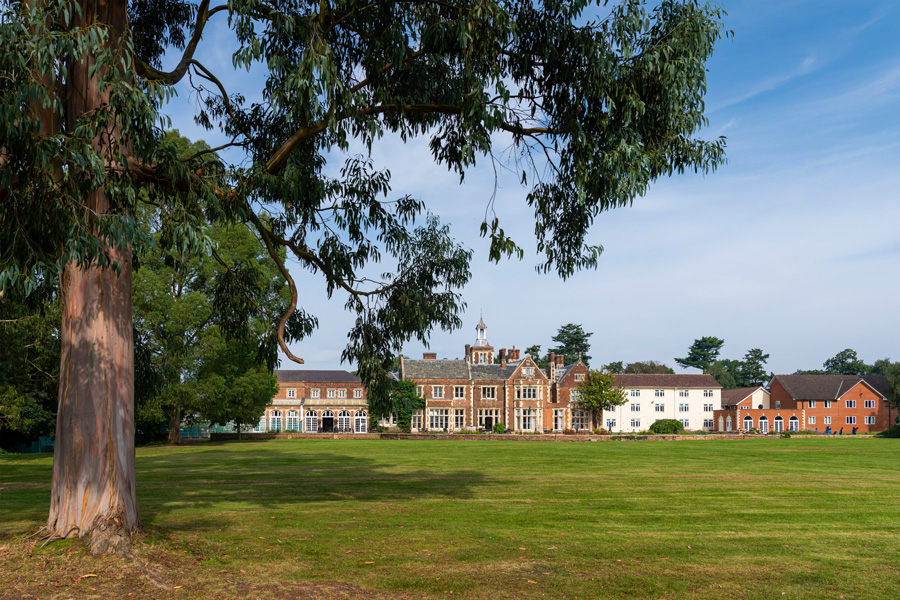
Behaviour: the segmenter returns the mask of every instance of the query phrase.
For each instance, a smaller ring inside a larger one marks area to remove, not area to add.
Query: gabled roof
[[[362,383],[358,377],[347,371],[343,370],[277,370],[276,375],[279,383]]]
[[[795,400],[834,400],[839,398],[851,388],[862,381],[879,394],[884,396],[888,388],[887,378],[882,375],[851,376],[847,375],[817,375],[776,375],[775,378]]]
[[[735,406],[752,395],[756,390],[765,389],[760,386],[749,387],[725,390],[721,391],[721,403],[723,407],[728,406]]]
[[[414,380],[429,379],[465,380],[469,379],[469,369],[467,363],[461,360],[414,360],[404,359],[403,366],[403,374],[405,378]]]
[[[615,378],[622,387],[629,388],[696,388],[713,389],[723,387],[711,375],[705,374],[615,374]]]

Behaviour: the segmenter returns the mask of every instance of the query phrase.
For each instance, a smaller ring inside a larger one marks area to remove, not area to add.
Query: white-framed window
[[[553,409],[553,431],[560,431],[564,428],[565,409]]]
[[[816,406],[816,400],[809,400],[808,403],[808,408],[815,408]]]
[[[333,389],[328,389],[327,392],[327,397],[330,398],[335,398],[335,390]]]
[[[345,389],[342,389],[338,390],[338,398],[346,398],[346,391]]]
[[[640,410],[640,403],[633,403],[629,406],[631,406],[631,412],[639,412]]]
[[[516,388],[516,399],[538,399],[538,388],[534,386],[522,386]]]
[[[423,386],[420,385],[416,387],[416,395],[421,398],[423,397]]]
[[[753,418],[749,415],[744,417],[743,422],[743,429],[745,430],[749,430],[753,428]]]
[[[292,388],[288,388],[290,389],[287,389],[287,398],[292,399],[296,398],[296,389]]]
[[[679,409],[678,407],[679,412],[689,412],[689,404],[685,403],[681,403],[678,405]]]
[[[832,423],[832,417],[830,416],[824,416],[823,419],[823,424],[827,425],[831,425]]]
[[[465,426],[465,409],[454,409],[454,429],[463,429]]]
[[[576,375],[575,373],[575,381],[578,382],[583,382],[585,379],[585,374],[581,373],[577,373]]]
[[[589,428],[589,412],[582,410],[574,410],[573,413],[573,427],[580,430]]]
[[[703,422],[703,428],[706,429],[712,429],[714,426],[713,422],[714,423],[713,419],[704,419]]]
[[[664,397],[665,395],[665,391],[661,389],[658,389],[654,391],[654,396],[657,397]]]
[[[411,428],[414,430],[421,430],[423,426],[423,409],[416,409],[413,413],[411,419]]]
[[[570,395],[570,401],[575,403],[580,402],[582,398],[582,395],[581,391],[577,390],[571,390]]]
[[[517,429],[521,431],[534,430],[537,425],[537,409],[516,409],[516,413]]]
[[[368,417],[366,411],[360,410],[356,412],[354,418],[354,433],[367,433],[368,429]]]
[[[282,412],[279,410],[273,410],[270,415],[270,426],[272,430],[281,432],[282,428]]]
[[[873,409],[877,406],[875,400],[865,400],[864,403],[864,407],[868,409]]]
[[[641,423],[640,419],[632,419],[631,418],[630,423],[631,428],[635,428],[638,429],[641,427]]]
[[[318,429],[318,416],[316,411],[312,410],[308,410],[305,415],[305,431],[309,433],[317,433]]]
[[[500,417],[500,409],[479,409],[478,414],[478,424],[480,428],[491,428],[499,422],[501,422]]]
[[[850,425],[854,425],[858,422],[856,416],[846,416],[846,423],[844,424]]]
[[[450,409],[428,409],[429,419],[429,429],[441,430],[448,429],[450,425]]]
[[[808,424],[812,425],[816,425],[816,416],[810,416],[807,418]]]
[[[856,400],[846,400],[845,403],[846,408],[856,408]]]
[[[482,399],[496,399],[496,387],[481,387],[481,395]]]
[[[454,398],[457,399],[464,399],[465,397],[465,387],[463,386],[454,386]]]
[[[789,425],[788,427],[789,431],[799,431],[799,419],[795,416],[791,416],[789,420]]]
[[[874,425],[876,424],[876,420],[875,416],[866,416],[865,419],[865,424],[868,425]]]
[[[360,389],[354,389],[354,398],[356,399],[360,399],[362,396],[362,390]]]
[[[299,431],[300,427],[299,416],[299,411],[292,410],[287,412],[286,429],[288,431]]]
[[[824,400],[823,403],[824,408],[828,409],[831,408],[832,401],[828,400]]]
[[[344,432],[348,432],[352,431],[352,418],[350,412],[345,410],[343,410],[338,413],[337,422],[337,427],[339,431]]]
[[[611,431],[617,427],[616,419],[607,419],[606,422],[606,429],[610,431]]]
[[[320,390],[318,389],[311,389],[311,398],[316,399],[318,399],[319,398]]]
[[[781,407],[781,403],[780,401],[776,401],[775,403],[775,407],[776,409],[780,409]]]
[[[631,391],[630,389],[629,395],[632,397],[640,397],[640,390],[632,389]]]
[[[689,390],[683,389],[681,390],[679,390],[679,397],[685,398],[689,397]]]
[[[665,410],[665,404],[663,403],[658,403],[654,405],[655,412],[664,412]]]
[[[253,431],[259,433],[265,433],[267,430],[267,424],[265,412],[260,418],[258,422],[254,427]]]
[[[398,417],[397,413],[391,413],[388,415],[380,419],[380,424],[384,426],[396,426]]]
[[[442,399],[444,396],[444,390],[443,386],[432,386],[432,398],[438,399]]]
[[[690,425],[689,424],[689,419],[681,419],[680,422],[683,426],[685,429],[689,429]]]
[[[713,390],[704,390],[703,393],[703,397],[713,397]]]
[[[713,404],[709,403],[705,403],[703,406],[703,411],[706,412],[714,412],[714,409]]]
[[[529,376],[534,374],[534,369],[531,367],[526,367],[528,368],[523,368],[523,372],[524,374]]]

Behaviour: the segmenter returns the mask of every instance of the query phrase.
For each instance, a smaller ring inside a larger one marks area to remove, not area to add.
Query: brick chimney
[[[557,368],[563,368],[564,366],[564,362],[565,356],[563,355],[558,355],[556,358]]]
[[[432,352],[427,352],[423,353],[423,359],[426,360],[436,360],[437,356],[436,353]]]
[[[520,360],[520,351],[513,346],[513,347],[509,352],[509,360],[513,361],[517,361]]]
[[[501,367],[505,368],[507,365],[507,352],[505,348],[501,348],[499,354]]]
[[[554,352],[549,352],[548,359],[548,372],[549,378],[551,382],[556,380],[557,376],[556,355]]]
[[[472,358],[471,345],[466,343],[465,348],[465,362],[470,363],[472,362]]]

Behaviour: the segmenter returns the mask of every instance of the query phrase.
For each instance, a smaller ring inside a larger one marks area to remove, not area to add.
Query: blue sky
[[[900,361],[900,321],[894,310],[900,297],[900,52],[900,4],[887,1],[723,1],[734,38],[722,40],[709,64],[706,137],[727,136],[728,164],[708,176],[687,175],[659,181],[631,207],[604,214],[595,223],[591,240],[606,247],[598,268],[564,281],[534,271],[533,215],[524,202],[525,191],[513,177],[501,178],[495,207],[502,225],[526,250],[525,260],[487,263],[487,244],[477,233],[495,182],[488,162],[468,174],[465,183],[431,162],[425,139],[406,144],[386,137],[372,152],[377,165],[391,169],[394,193],[421,197],[451,227],[455,238],[474,251],[473,278],[463,293],[468,306],[462,331],[434,334],[429,348],[441,357],[460,357],[482,313],[488,326],[488,338],[497,348],[540,344],[546,349],[561,324],[578,323],[591,333],[593,364],[652,359],[673,365],[695,338],[711,334],[725,339],[722,356],[737,359],[756,346],[771,355],[767,366],[777,373],[820,367],[823,361],[849,346],[868,362],[887,356]],[[319,332],[291,348],[311,368],[353,368],[338,362],[353,318],[343,312],[343,298],[326,299],[321,279],[295,271],[304,307],[320,318]],[[215,51],[230,46],[226,28],[210,29],[197,57],[219,75],[231,74],[229,54]],[[181,133],[216,144],[218,138],[192,124],[191,96],[184,89],[168,111]],[[259,82],[257,73],[239,73],[225,84],[252,98]],[[425,348],[413,342],[403,353],[418,358]],[[294,368],[285,358],[281,368]]]

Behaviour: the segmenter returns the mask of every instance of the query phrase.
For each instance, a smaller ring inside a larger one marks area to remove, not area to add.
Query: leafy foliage
[[[707,373],[710,367],[716,360],[725,341],[713,336],[705,336],[695,340],[689,350],[688,356],[684,358],[676,358],[675,360],[682,368],[697,368]]]
[[[414,411],[425,406],[425,400],[416,394],[416,385],[413,381],[404,379],[405,380],[394,380],[391,397],[393,404],[391,412],[397,413],[397,423],[399,428],[404,431],[409,431],[411,427],[411,418]]]
[[[580,389],[581,396],[579,402],[579,406],[592,411],[601,412],[623,404],[628,400],[625,391],[618,382],[613,373],[599,370],[591,370],[585,378],[583,385]]]
[[[684,431],[684,427],[680,421],[673,419],[662,419],[656,421],[650,426],[649,431],[656,434],[676,434]]]
[[[587,339],[594,334],[589,332],[585,332],[581,325],[569,323],[560,327],[557,334],[552,339],[558,345],[548,351],[558,354],[565,355],[567,362],[573,362],[579,358],[588,366],[591,357],[587,354],[590,349],[590,344]]]
[[[856,351],[848,348],[838,353],[824,362],[823,367],[824,372],[829,374],[852,375],[864,375],[869,374],[872,368],[862,360],[858,358]]]
[[[651,360],[646,361],[639,361],[628,364],[624,369],[624,373],[629,374],[674,374],[674,370],[662,363]]]

